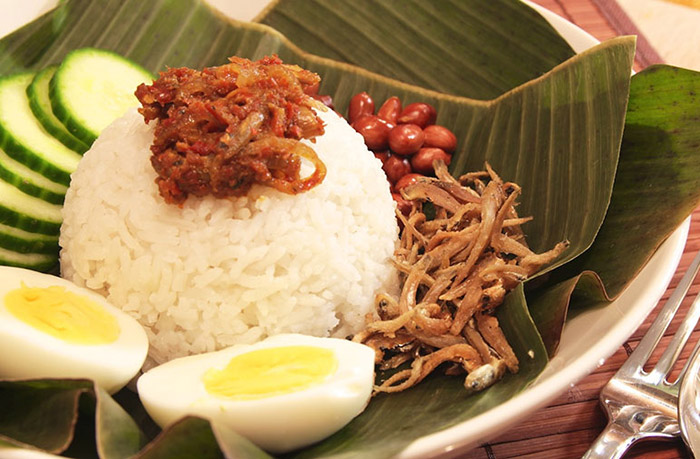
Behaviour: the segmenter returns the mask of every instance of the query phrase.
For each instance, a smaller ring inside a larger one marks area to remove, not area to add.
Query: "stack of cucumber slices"
[[[0,265],[18,266],[44,271],[53,268],[57,262],[62,203],[70,181],[70,175],[76,168],[82,156],[105,127],[131,107],[138,105],[134,92],[139,84],[152,82],[152,74],[137,64],[113,52],[92,48],[83,48],[70,52],[59,65],[47,67],[36,73],[29,72],[0,77]]]

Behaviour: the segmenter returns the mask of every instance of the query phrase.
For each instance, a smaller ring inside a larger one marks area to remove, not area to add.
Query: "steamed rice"
[[[367,313],[372,312],[375,293],[395,286],[396,274],[390,262],[398,232],[389,186],[379,162],[365,147],[362,137],[331,110],[320,113],[327,132],[314,143],[303,141],[312,147],[328,168],[326,179],[311,191],[294,196],[256,185],[246,197],[231,199],[189,197],[182,208],[164,203],[155,183],[156,174],[149,161],[153,130],[134,109],[105,129],[74,172],[65,201],[60,239],[62,275],[80,285],[99,291],[112,303],[136,317],[148,331],[151,346],[150,357],[156,364],[184,355],[214,350],[235,343],[252,343],[270,335],[286,332],[342,337],[361,330]]]

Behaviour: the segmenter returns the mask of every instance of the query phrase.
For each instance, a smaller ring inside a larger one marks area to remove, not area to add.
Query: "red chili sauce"
[[[143,107],[139,109],[146,122],[157,119],[152,150],[151,162],[158,175],[156,180],[160,193],[167,203],[182,204],[190,194],[197,196],[213,195],[220,198],[245,195],[254,184],[262,184],[290,194],[302,193],[321,183],[326,173],[325,166],[310,147],[301,143],[299,139],[311,139],[324,133],[323,123],[311,109],[316,104],[308,94],[314,94],[320,82],[320,76],[296,66],[283,64],[276,55],[256,61],[235,57],[229,59],[230,63],[200,71],[187,68],[172,68],[160,73],[159,78],[150,85],[141,84],[135,93]],[[304,178],[299,177],[302,158],[309,160],[316,167],[312,174]]]

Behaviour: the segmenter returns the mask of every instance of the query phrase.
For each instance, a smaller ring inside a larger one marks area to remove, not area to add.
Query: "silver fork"
[[[620,458],[632,444],[639,440],[652,437],[669,439],[680,436],[677,405],[680,382],[687,368],[687,363],[676,380],[672,384],[668,380],[669,374],[700,317],[700,294],[696,297],[687,314],[668,346],[653,369],[647,373],[643,367],[656,347],[673,318],[700,268],[700,253],[698,253],[685,274],[634,351],[601,391],[599,399],[608,417],[608,424],[583,457],[584,459],[601,458]]]

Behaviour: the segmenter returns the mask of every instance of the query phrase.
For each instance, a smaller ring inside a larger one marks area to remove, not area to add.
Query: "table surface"
[[[606,417],[598,402],[599,392],[630,354],[644,334],[659,309],[677,284],[700,247],[700,207],[694,211],[688,238],[678,270],[659,304],[643,324],[618,351],[594,372],[564,393],[550,405],[531,416],[527,423],[516,427],[465,455],[468,459],[475,458],[501,459],[510,457],[548,459],[580,458],[606,425]],[[622,7],[614,0],[533,0],[574,23],[600,40],[604,40],[615,36],[634,34],[638,36],[635,69],[640,70],[649,65],[665,62],[663,58]],[[649,441],[637,443],[624,458],[678,458],[691,457],[680,438],[674,441]],[[681,310],[687,310],[700,289],[700,276],[691,287],[690,293],[681,306]],[[670,340],[684,314],[667,329],[665,341]],[[691,351],[692,346],[686,346],[679,361],[679,366],[685,363]],[[700,325],[692,335],[690,342],[694,343],[700,336]]]

